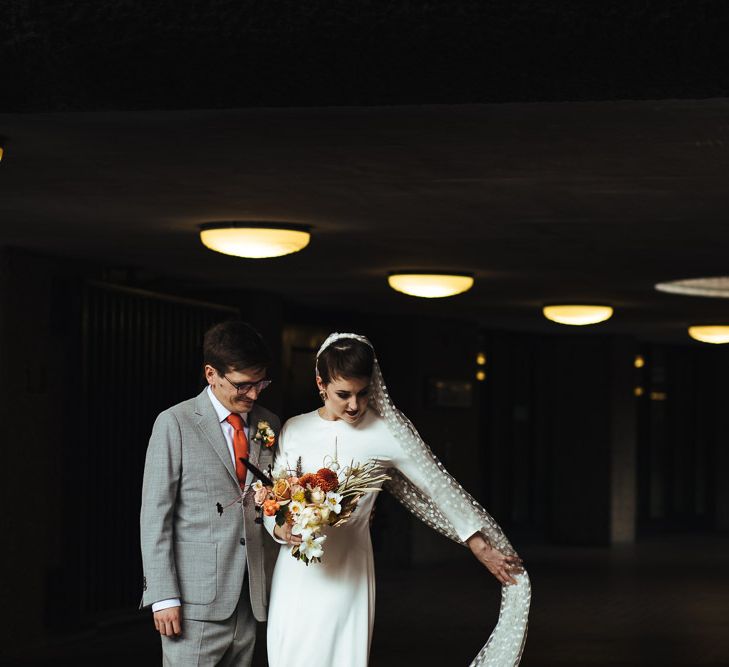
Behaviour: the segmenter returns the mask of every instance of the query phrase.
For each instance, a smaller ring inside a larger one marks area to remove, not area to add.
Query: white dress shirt
[[[208,396],[215,410],[221,425],[221,429],[225,438],[234,468],[236,463],[233,440],[234,434],[234,427],[225,420],[232,412],[223,406],[208,385],[207,390]],[[152,604],[152,611],[155,612],[181,605],[180,598],[161,600]],[[244,422],[244,428],[247,440],[249,436],[248,413],[238,413],[242,418]]]

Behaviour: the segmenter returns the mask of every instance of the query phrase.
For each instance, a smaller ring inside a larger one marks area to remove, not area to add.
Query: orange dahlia
[[[339,484],[337,474],[329,468],[323,468],[318,470],[316,474],[317,484],[323,491],[328,492],[336,490]]]
[[[316,474],[311,473],[307,473],[299,478],[299,484],[305,488],[310,484],[312,488],[317,486],[319,481]]]

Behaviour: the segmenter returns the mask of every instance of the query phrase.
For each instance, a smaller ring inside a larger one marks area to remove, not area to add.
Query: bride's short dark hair
[[[319,356],[317,360],[317,372],[324,384],[328,384],[332,379],[343,378],[368,378],[372,375],[374,363],[374,353],[372,348],[367,344],[352,338],[341,338],[328,346]]]

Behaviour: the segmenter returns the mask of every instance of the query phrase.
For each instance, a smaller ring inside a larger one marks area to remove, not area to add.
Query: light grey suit
[[[182,603],[183,639],[189,639],[194,622],[219,622],[231,619],[239,606],[262,622],[267,616],[267,594],[264,541],[270,539],[261,525],[254,522],[256,516],[253,499],[249,496],[242,512],[239,505],[230,506],[221,516],[217,510],[217,502],[224,506],[241,494],[227,444],[216,412],[205,389],[198,396],[161,412],[155,423],[148,447],[145,466],[140,519],[144,582],[141,608],[162,600],[179,597]],[[281,421],[272,413],[256,404],[248,415],[250,460],[264,470],[272,460],[274,447],[268,448],[253,440],[259,420],[267,420],[278,436]],[[211,634],[200,625],[198,644],[214,642]],[[213,664],[204,655],[206,646],[197,647],[204,654],[196,659],[203,664]],[[242,595],[246,570],[248,587],[247,595]],[[255,634],[253,618],[246,622]],[[182,664],[182,658],[176,656],[173,664]]]

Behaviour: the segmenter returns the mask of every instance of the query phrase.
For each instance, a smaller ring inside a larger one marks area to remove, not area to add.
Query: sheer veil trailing
[[[396,470],[390,471],[392,478],[384,487],[412,513],[432,528],[458,543],[464,544],[444,514],[472,515],[481,525],[480,531],[492,546],[507,555],[516,555],[515,551],[500,527],[488,513],[445,469],[406,416],[396,408],[390,397],[375,354],[373,373],[370,388],[370,405],[385,421],[390,431],[398,440],[407,454],[434,483],[436,490],[427,496]],[[527,573],[514,574],[517,585],[503,586],[500,611],[498,621],[488,640],[469,667],[511,667],[520,664],[526,638],[531,592],[530,582]],[[354,339],[373,347],[366,337],[351,333],[333,333],[324,341],[317,355],[340,339]]]

